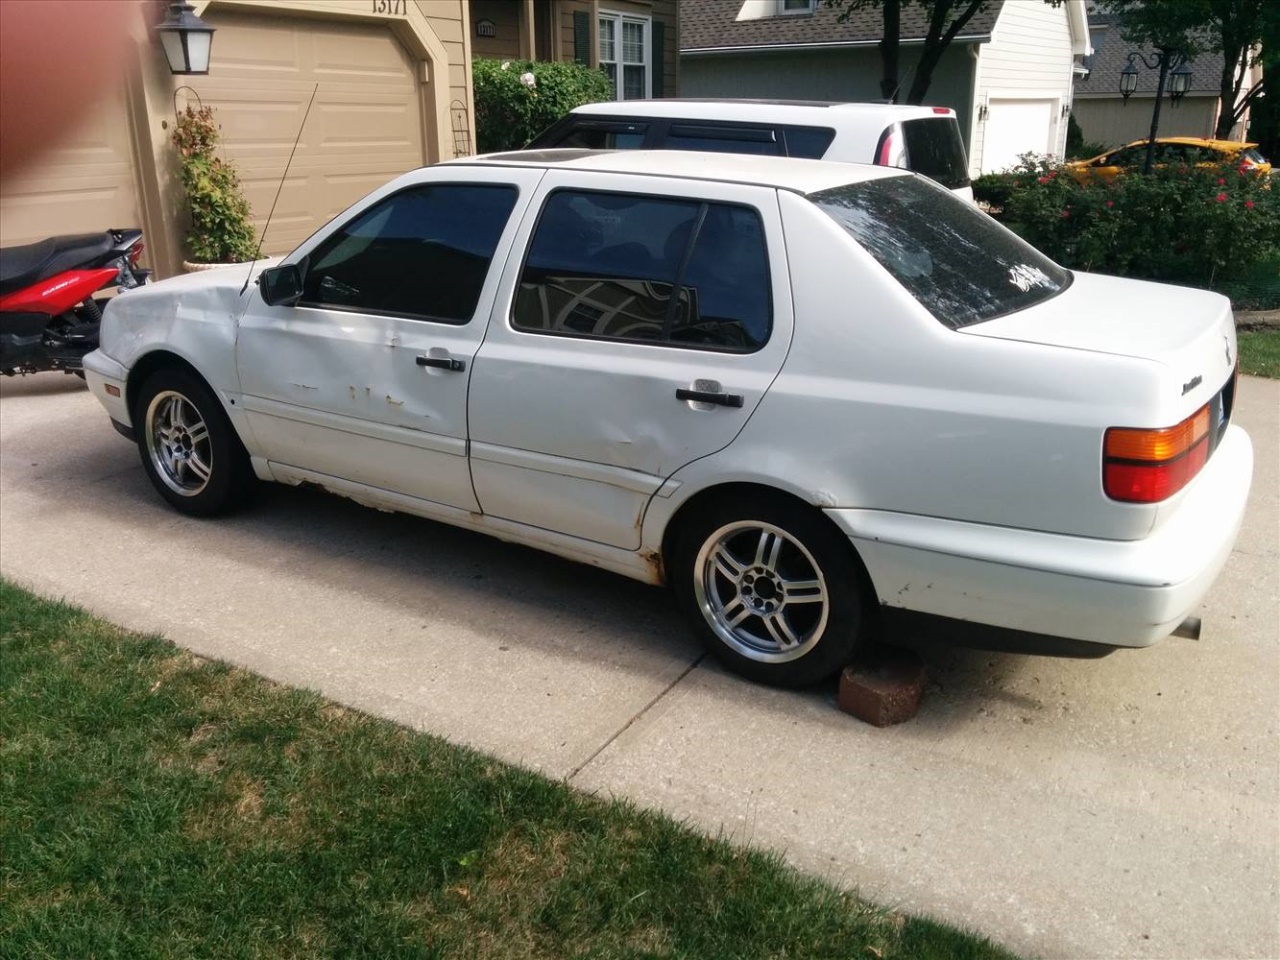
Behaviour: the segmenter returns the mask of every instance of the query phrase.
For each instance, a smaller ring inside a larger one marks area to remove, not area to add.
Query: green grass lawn
[[[1280,378],[1280,330],[1261,330],[1250,332],[1242,332],[1238,334],[1240,372],[1250,375],[1273,378]]]
[[[693,958],[990,958],[1011,956],[980,938],[876,907],[788,868],[776,858],[708,838],[664,818],[582,795],[564,785],[219,663],[204,661],[161,640],[130,634],[79,611],[0,584],[0,957],[258,957]]]

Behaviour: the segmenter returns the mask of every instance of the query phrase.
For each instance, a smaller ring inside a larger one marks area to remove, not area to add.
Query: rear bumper
[[[1125,647],[1145,647],[1170,634],[1199,604],[1227,560],[1242,521],[1252,475],[1253,450],[1247,433],[1234,425],[1228,429],[1208,465],[1185,492],[1172,515],[1145,539],[1134,541],[1100,540],[877,511],[832,509],[825,512],[848,534],[866,565],[882,605],[1033,634]]]

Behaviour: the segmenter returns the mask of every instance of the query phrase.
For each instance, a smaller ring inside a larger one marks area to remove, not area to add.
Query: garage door
[[[0,244],[9,245],[34,241],[51,235],[94,232],[116,227],[141,226],[123,83],[95,105],[94,110],[68,139],[62,142],[13,175],[7,174],[0,186]]]
[[[992,98],[987,106],[989,111],[984,130],[982,172],[999,172],[1017,164],[1019,154],[1030,152],[1044,154],[1052,151],[1054,101],[1033,99],[1024,100]]]
[[[263,228],[315,83],[320,85],[263,246],[267,254],[286,253],[345,207],[393,177],[424,164],[420,100],[414,62],[386,27],[211,10],[202,15],[216,30],[210,74],[193,82],[203,103],[212,106],[221,127],[225,154],[236,163],[259,230]]]

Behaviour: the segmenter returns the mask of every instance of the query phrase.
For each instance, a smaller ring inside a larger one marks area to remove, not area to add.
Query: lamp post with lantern
[[[1158,129],[1162,97],[1168,79],[1171,101],[1177,105],[1190,88],[1193,72],[1187,63],[1187,56],[1182,51],[1168,47],[1159,47],[1150,59],[1139,51],[1130,52],[1120,78],[1120,92],[1125,103],[1136,90],[1138,78],[1138,71],[1134,60],[1140,61],[1148,69],[1159,70],[1155,101],[1143,168],[1143,174],[1150,174],[1153,163],[1155,140]]]
[[[215,29],[196,15],[192,4],[184,2],[169,3],[164,19],[156,26],[172,75],[203,75],[209,72],[212,35]]]

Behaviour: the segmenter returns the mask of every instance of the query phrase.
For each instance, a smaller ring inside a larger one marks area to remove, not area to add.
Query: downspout
[[[594,70],[600,67],[599,55],[599,15],[600,11],[599,0],[590,0],[590,8],[591,24],[589,30],[591,41],[589,53],[589,66]],[[614,43],[620,47],[622,37],[617,36]],[[617,62],[621,64],[620,50],[616,50],[614,55],[619,58]],[[622,70],[619,66],[619,81]]]
[[[551,62],[558,62],[562,61],[561,50],[562,26],[562,13],[559,0],[548,0],[550,25],[549,50]]]
[[[521,12],[520,50],[522,58],[531,61],[536,59],[535,12],[535,0],[524,0]]]

